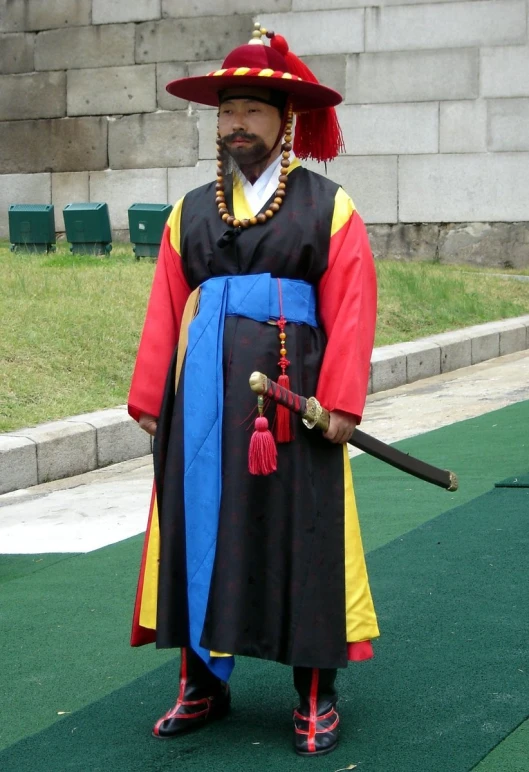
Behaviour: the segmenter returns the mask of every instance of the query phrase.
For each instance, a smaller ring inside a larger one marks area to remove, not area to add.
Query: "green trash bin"
[[[91,203],[71,203],[64,207],[63,211],[67,240],[70,244],[70,251],[74,254],[88,254],[101,255],[108,254],[112,248],[112,238],[108,207],[106,203],[89,202]]]
[[[159,250],[165,224],[172,210],[172,205],[166,204],[133,203],[128,210],[130,238],[136,258],[145,257],[157,257]]]
[[[53,204],[14,204],[9,206],[8,212],[10,247],[11,251],[15,251],[21,248],[33,252],[46,253],[55,249],[56,238],[55,233],[54,208]]]

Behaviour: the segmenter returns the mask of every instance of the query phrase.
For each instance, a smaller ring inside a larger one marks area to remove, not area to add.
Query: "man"
[[[219,107],[217,181],[192,191],[176,204],[165,229],[129,399],[129,412],[155,439],[155,487],[142,563],[131,644],[155,641],[158,647],[181,647],[180,692],[175,706],[154,725],[153,736],[168,739],[227,714],[230,704],[229,679],[235,654],[263,658],[291,665],[300,702],[294,713],[294,749],[304,756],[332,751],[338,742],[336,668],[372,656],[370,640],[378,634],[365,567],[346,445],[363,413],[374,334],[376,297],[375,274],[365,229],[348,196],[338,185],[303,168],[293,154],[327,161],[336,156],[342,143],[334,109],[341,95],[319,84],[281,38],[256,27],[251,44],[233,50],[218,73],[170,82],[169,93]],[[258,411],[247,380],[256,369],[305,395],[315,394],[331,412],[330,427],[323,436],[304,427],[294,416],[270,404],[259,410],[251,441],[249,431]],[[265,33],[272,41],[268,47],[260,39]],[[277,435],[277,448],[267,426]]]

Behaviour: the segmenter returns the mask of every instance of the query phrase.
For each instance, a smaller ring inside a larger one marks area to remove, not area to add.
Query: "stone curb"
[[[0,494],[83,473],[112,464],[147,455],[151,452],[151,440],[128,415],[125,405],[116,408],[98,411],[7,433],[0,435]],[[529,349],[529,315],[466,328],[456,331],[439,334],[409,342],[376,348],[372,356],[368,393],[380,392],[501,356]]]
[[[112,464],[147,455],[151,452],[151,438],[129,417],[126,405],[76,416],[59,421],[42,424],[32,428],[22,429],[0,435],[0,494],[63,478],[85,473]]]
[[[390,389],[419,380],[473,365],[494,358],[529,348],[529,314],[521,317],[483,324],[419,339],[408,343],[402,343],[376,348],[373,352],[371,363],[369,394]]]

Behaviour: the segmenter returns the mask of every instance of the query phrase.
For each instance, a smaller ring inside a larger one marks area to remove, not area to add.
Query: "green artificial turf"
[[[319,762],[319,769],[333,771],[353,763],[361,770],[467,772],[526,717],[520,707],[519,666],[513,671],[514,645],[525,606],[512,610],[513,597],[523,589],[529,495],[527,489],[491,489],[497,479],[527,465],[528,401],[398,444],[414,454],[459,472],[461,489],[454,495],[415,480],[364,456],[354,460],[355,480],[373,591],[382,629],[374,662],[351,666],[340,675],[341,707],[344,728],[340,750]],[[241,659],[234,674],[235,712],[227,722],[175,743],[162,743],[148,737],[153,720],[174,701],[178,668],[171,652],[128,648],[128,632],[141,546],[140,536],[84,556],[0,556],[8,578],[1,590],[2,668],[0,672],[0,691],[10,697],[0,725],[0,768],[5,772],[81,770],[166,770],[182,764],[190,772],[210,766],[236,770],[295,769],[305,761],[290,755],[290,710],[295,700],[289,669],[272,663]],[[523,529],[512,503],[524,501]],[[40,558],[56,561],[33,574]],[[518,772],[518,767],[503,765],[500,772]],[[522,734],[515,747],[522,747],[527,734]],[[511,744],[508,738],[494,752]]]
[[[529,474],[517,475],[506,479],[499,482],[495,483],[495,487],[516,487],[529,488]]]
[[[520,725],[511,735],[502,742],[474,768],[475,772],[526,772],[529,768],[529,719]]]
[[[377,647],[376,661],[340,672],[342,736],[339,750],[319,767],[330,771],[353,762],[366,772],[381,770],[400,772],[467,772],[528,716],[527,679],[523,666],[528,653],[525,578],[525,557],[529,548],[527,521],[529,491],[522,489],[496,489],[424,524],[371,554],[372,586],[385,639]],[[168,663],[0,753],[0,766],[4,772],[59,770],[133,772],[170,769],[177,762],[190,772],[216,767],[229,770],[296,770],[301,762],[290,751],[290,711],[294,702],[289,669],[278,665],[240,658],[233,682],[235,709],[233,717],[201,734],[183,737],[174,743],[164,743],[149,737],[149,728],[161,705],[174,701],[176,675],[174,663]]]
[[[529,465],[529,400],[399,442],[395,446],[434,465],[455,471],[459,479],[459,490],[451,493],[405,474],[377,460],[363,456],[352,459],[353,473],[364,546],[367,552],[375,549],[425,521],[488,491],[499,480],[517,470],[526,469]]]
[[[173,656],[167,652],[156,652],[151,646],[132,650],[127,644],[142,543],[140,536],[97,551],[76,556],[66,555],[45,570],[29,573],[31,556],[0,556],[0,565],[8,566],[13,577],[18,560],[22,575],[0,585],[0,694],[9,695],[9,710],[5,701],[0,724],[0,749],[27,734],[48,726],[59,718],[59,713],[71,713],[96,700]]]
[[[44,570],[64,560],[68,560],[77,556],[77,553],[59,554],[49,554],[7,555],[0,554],[0,585],[15,579]]]

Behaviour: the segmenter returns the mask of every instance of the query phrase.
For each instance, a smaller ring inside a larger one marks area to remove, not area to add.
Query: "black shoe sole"
[[[317,750],[312,752],[308,751],[303,751],[296,748],[295,749],[296,754],[300,756],[309,757],[313,757],[326,755],[337,749],[338,741],[331,746],[327,748],[321,750]]]

